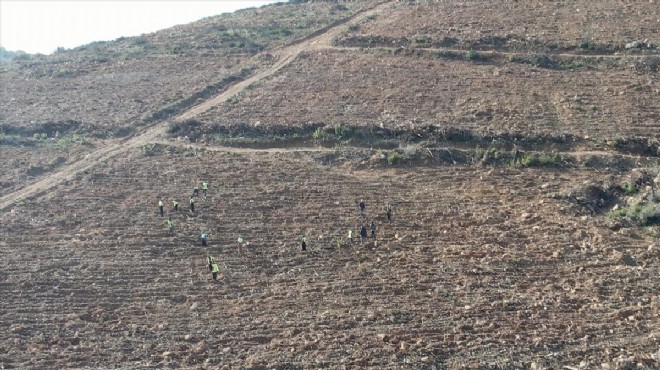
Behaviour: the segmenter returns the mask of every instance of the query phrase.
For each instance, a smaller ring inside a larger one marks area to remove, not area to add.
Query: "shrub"
[[[478,61],[483,59],[482,55],[477,52],[473,50],[469,50],[465,55],[465,59],[469,61]]]
[[[336,124],[334,128],[335,134],[338,138],[343,139],[345,140],[350,138],[352,136],[353,132],[353,131],[350,127],[342,125],[343,124]]]
[[[407,146],[403,148],[404,159],[405,158],[409,159],[416,156],[418,152],[418,147],[414,145],[407,145]]]
[[[313,139],[317,140],[318,141],[324,142],[328,140],[328,134],[324,129],[319,127],[320,128],[315,129],[315,130],[312,135]]]
[[[401,156],[397,151],[392,151],[387,157],[387,163],[390,165],[392,165],[400,161],[402,157]]]
[[[32,162],[30,162],[27,169],[27,174],[30,176],[35,176],[40,174],[44,172],[44,167],[40,165],[38,165]]]
[[[624,183],[622,187],[625,193],[625,194],[630,195],[634,194],[638,192],[638,188],[632,183]]]
[[[617,149],[621,149],[625,144],[625,139],[618,137],[608,141],[608,143],[612,148]]]
[[[597,44],[592,41],[588,40],[584,41],[579,45],[579,48],[585,51],[593,51],[598,49]]]
[[[646,226],[656,224],[660,218],[660,214],[657,213],[655,205],[651,204],[646,205],[638,204],[637,205],[615,210],[608,213],[608,217],[612,219],[622,219],[636,225]]]
[[[475,150],[475,152],[474,156],[476,160],[480,160],[484,158],[485,154],[485,150],[482,148],[478,146],[477,146]]]
[[[557,164],[561,161],[561,156],[558,154],[543,154],[539,156],[532,154],[527,154],[522,157],[520,163],[523,167],[544,166],[549,166]]]

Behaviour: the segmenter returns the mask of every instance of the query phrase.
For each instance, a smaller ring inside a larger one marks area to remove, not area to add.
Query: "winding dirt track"
[[[168,122],[164,121],[149,128],[143,132],[128,139],[109,141],[77,161],[63,167],[58,171],[45,176],[37,181],[0,198],[0,210],[4,210],[21,200],[45,193],[64,182],[73,179],[76,175],[131,149],[153,141],[158,137],[166,133]],[[354,16],[318,35],[283,47],[267,51],[277,58],[277,62],[267,69],[258,72],[248,78],[229,87],[217,96],[194,107],[174,118],[175,121],[183,121],[196,116],[222,103],[243,90],[252,84],[272,75],[293,61],[301,52],[310,51],[331,47],[330,41],[337,36],[349,26],[357,23],[369,16],[382,11],[391,5],[391,2],[385,2]]]
[[[370,9],[364,11],[326,30],[320,34],[267,52],[276,57],[277,62],[268,68],[257,72],[248,78],[230,86],[218,95],[193,107],[174,118],[174,121],[183,121],[197,116],[224,102],[253,84],[274,74],[292,62],[302,52],[334,48],[331,44],[331,40],[341,34],[348,27],[385,10],[392,5],[394,1],[386,1]],[[168,121],[163,121],[128,139],[114,140],[109,140],[103,143],[96,149],[75,162],[62,167],[59,171],[51,173],[36,181],[18,190],[0,197],[0,210],[4,210],[21,200],[42,194],[54,188],[63,182],[73,179],[76,175],[131,149],[157,140],[166,133]],[[608,57],[613,58],[636,57],[619,55],[585,55],[559,54],[563,56],[572,56],[584,58]],[[272,150],[277,152],[292,151],[297,150],[292,148],[277,148]],[[465,50],[441,49],[423,49],[430,51],[458,51],[462,52]],[[503,55],[511,55],[517,53],[505,52],[490,52],[486,51],[483,53],[495,53]],[[341,47],[342,51],[361,48]],[[232,147],[229,151],[238,151]]]

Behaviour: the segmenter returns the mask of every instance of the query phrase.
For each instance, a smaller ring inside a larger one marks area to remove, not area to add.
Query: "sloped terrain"
[[[315,1],[276,5],[208,19],[145,36],[92,45],[4,68],[2,74],[0,238],[0,367],[20,369],[66,368],[315,369],[654,369],[660,367],[660,225],[658,184],[660,179],[658,122],[660,86],[652,63],[654,2],[630,6],[609,1],[545,4],[482,2],[353,2]],[[495,47],[476,37],[491,25],[497,35],[515,35]],[[195,213],[187,209],[192,186],[209,180],[209,195],[195,198]],[[650,40],[632,51],[618,46],[634,33],[648,33]],[[204,263],[209,252],[220,261],[221,279],[213,283]],[[360,225],[378,224],[378,241],[358,242]],[[520,24],[542,39],[517,46]],[[577,42],[577,21],[594,32],[585,47]],[[405,40],[423,32],[432,39],[413,45]],[[197,239],[202,229],[210,233],[209,247],[201,247]],[[394,203],[394,222],[386,222],[385,203]],[[358,216],[358,199],[367,200],[367,218]],[[240,234],[250,243],[240,254],[235,247]],[[174,219],[175,235],[167,235],[165,219]],[[553,15],[560,29],[537,21]],[[309,251],[300,251],[301,235],[307,235]],[[167,215],[158,215],[158,199],[164,200]],[[352,246],[346,245],[348,229],[356,236]],[[444,21],[456,42],[447,43]],[[170,209],[173,198],[181,203],[178,213]],[[594,16],[580,20],[582,10]]]
[[[479,64],[464,60],[445,60],[437,58],[337,50],[325,50],[303,55],[265,82],[252,87],[236,97],[198,117],[202,122],[223,124],[240,123],[303,126],[314,122],[332,126],[338,124],[408,130],[429,126],[462,128],[478,133],[505,133],[526,136],[547,136],[572,135],[593,137],[601,140],[632,136],[660,138],[660,81],[656,76],[640,75],[630,68],[601,70],[557,71],[512,63],[500,65]]]
[[[607,0],[595,2],[510,2],[504,3],[497,1],[432,1],[405,1],[396,4],[395,10],[364,22],[357,27],[353,27],[342,41],[347,43],[386,44],[390,46],[434,46],[472,48],[479,50],[507,50],[523,52],[577,52],[589,54],[642,51],[656,55],[660,46],[660,11],[655,1],[645,1],[627,4],[614,0]],[[638,41],[636,46],[626,50],[626,44]]]
[[[607,180],[597,172],[468,167],[390,169],[360,165],[369,152],[346,153],[356,159],[322,165],[323,152],[286,153],[215,151],[162,147],[148,156],[139,150],[82,174],[51,196],[15,208],[2,216],[3,282],[2,323],[9,365],[16,368],[104,366],[109,363],[118,368],[182,367],[257,368],[378,367],[382,368],[483,367],[494,364],[503,368],[586,364],[586,368],[625,361],[656,366],[660,322],[658,244],[645,232],[612,232],[597,219],[584,217],[555,197],[585,180]],[[346,232],[374,219],[378,225],[378,242],[345,246]],[[167,236],[164,219],[157,214],[157,199],[182,201],[180,212],[168,211],[175,223],[176,236]],[[192,184],[205,178],[212,184],[208,196],[197,198],[195,215],[185,207]],[[207,251],[220,258],[222,279],[217,283],[209,282],[204,263]],[[395,204],[394,223],[388,224],[382,211],[387,200]],[[251,243],[241,255],[236,252],[235,240],[240,233]],[[211,234],[208,249],[197,245],[200,228]],[[361,221],[356,208],[360,197],[367,201],[367,218]],[[310,252],[299,252],[298,240],[304,232],[310,240]]]

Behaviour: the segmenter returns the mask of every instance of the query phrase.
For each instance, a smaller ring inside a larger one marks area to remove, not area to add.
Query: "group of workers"
[[[216,282],[219,269],[219,265],[213,256],[208,255],[206,262],[207,267],[212,276],[212,280]],[[199,196],[200,187],[195,184],[189,203],[191,212],[195,213],[194,197]],[[237,252],[242,254],[242,249],[249,244],[240,234],[237,240]],[[363,223],[360,228],[360,243],[363,244],[368,237],[368,230]],[[362,199],[358,203],[360,217],[366,218],[366,202]],[[200,236],[200,241],[202,246],[207,246],[208,242],[208,233],[202,228]],[[389,224],[392,222],[392,216],[393,208],[391,203],[387,203],[385,210]],[[168,235],[174,234],[174,223],[171,216],[168,216],[167,225]],[[376,240],[377,227],[373,219],[370,224],[371,236],[372,240]],[[302,251],[307,251],[307,238],[304,233],[301,239],[301,247]],[[208,182],[204,180],[201,184],[202,194],[206,197],[208,190]],[[164,205],[162,199],[159,199],[158,204],[160,217],[164,217]],[[353,246],[353,229],[348,229],[348,246]],[[172,212],[178,212],[179,202],[175,199],[172,201],[173,207]]]
[[[195,202],[194,197],[199,195],[199,188],[196,184],[193,188],[193,192],[189,200],[189,204],[190,210],[194,215],[195,211]],[[168,220],[166,222],[168,231],[168,235],[172,235],[174,232],[174,223],[172,219],[172,216],[168,216]],[[160,217],[164,217],[164,204],[162,199],[159,199],[158,204]],[[208,189],[208,182],[204,180],[201,184],[201,188],[205,197],[206,197]],[[179,203],[176,199],[172,199],[172,206],[173,204],[172,212],[179,212]],[[205,245],[207,241],[203,240],[203,244]]]
[[[368,231],[366,226],[363,223],[360,228],[360,243],[363,244],[367,240],[368,236]],[[359,209],[359,213],[361,217],[366,217],[366,202],[362,198],[358,205]],[[392,216],[393,208],[392,204],[388,202],[385,209],[386,215],[389,223],[393,222],[392,221]],[[376,240],[377,227],[374,221],[372,220],[369,228],[371,231],[371,239]],[[349,247],[353,245],[353,229],[349,227],[348,233],[348,237],[347,244]],[[304,252],[307,248],[307,240],[306,235],[303,234],[301,241],[301,247]]]

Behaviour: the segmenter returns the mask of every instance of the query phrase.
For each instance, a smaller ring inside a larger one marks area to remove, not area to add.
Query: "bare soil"
[[[222,369],[654,369],[660,367],[660,226],[651,222],[642,226],[620,222],[610,211],[660,206],[649,184],[660,182],[658,154],[637,147],[657,149],[660,88],[656,73],[625,64],[652,49],[619,56],[612,68],[548,69],[500,59],[483,61],[396,50],[379,42],[368,48],[348,42],[356,31],[377,39],[401,38],[444,22],[467,22],[480,29],[494,22],[516,34],[521,23],[536,35],[544,26],[533,17],[554,15],[567,28],[546,30],[544,41],[573,45],[575,12],[589,11],[595,44],[603,45],[610,29],[621,43],[632,30],[650,31],[656,9],[644,2],[635,7],[616,2],[582,2],[567,4],[435,3],[431,6],[411,2],[282,4],[270,14],[290,20],[300,12],[322,9],[338,12],[305,32],[264,43],[266,49],[239,56],[224,49],[199,68],[185,64],[205,53],[189,45],[174,59],[153,56],[149,63],[109,61],[108,66],[77,76],[17,80],[42,65],[1,72],[3,97],[0,101],[3,132],[0,213],[0,367],[7,369],[82,368],[146,369],[155,368]],[[398,148],[384,145],[371,148],[354,138],[319,147],[308,141],[269,147],[270,136],[261,137],[260,148],[211,145],[207,139],[231,127],[281,130],[292,136],[311,126],[333,133],[336,125],[400,133]],[[57,143],[51,132],[37,145],[26,136],[72,118],[71,111],[95,122],[88,131],[75,129],[84,142]],[[535,166],[513,162],[519,146],[523,155],[550,155],[554,162]],[[209,193],[195,198],[195,213],[187,208],[193,185],[209,180]],[[207,136],[195,143],[171,133],[176,124]],[[204,262],[210,253],[220,262],[220,280],[213,283]],[[359,226],[377,223],[377,239],[359,242]],[[465,133],[464,141],[425,137],[431,132]],[[253,61],[249,74],[220,65]],[[150,37],[147,41],[176,39],[177,28]],[[271,19],[263,9],[248,12],[262,23]],[[631,189],[642,169],[651,173],[638,188]],[[390,201],[394,206],[393,223],[388,222],[383,208]],[[239,234],[250,243],[240,254],[235,247]],[[468,44],[432,46],[452,53]],[[168,235],[165,221],[170,215],[175,223],[175,235]],[[366,199],[367,217],[359,217],[357,202]],[[618,14],[631,15],[639,9],[636,21],[617,21]],[[202,229],[210,234],[208,247],[197,240]],[[604,47],[587,58],[614,56]],[[493,21],[511,6],[516,16]],[[517,56],[528,52],[502,47],[499,51]],[[300,251],[301,235],[307,235],[308,251]],[[26,174],[31,162],[47,168]],[[158,215],[158,199],[164,200],[166,215]],[[202,31],[211,28],[208,20],[193,26]],[[347,230],[353,230],[354,244],[347,246]],[[181,203],[178,213],[170,207],[174,198]],[[109,83],[94,87],[103,74]],[[226,84],[206,89],[231,75]],[[418,135],[426,141],[403,140]],[[494,143],[481,148],[486,137]]]

